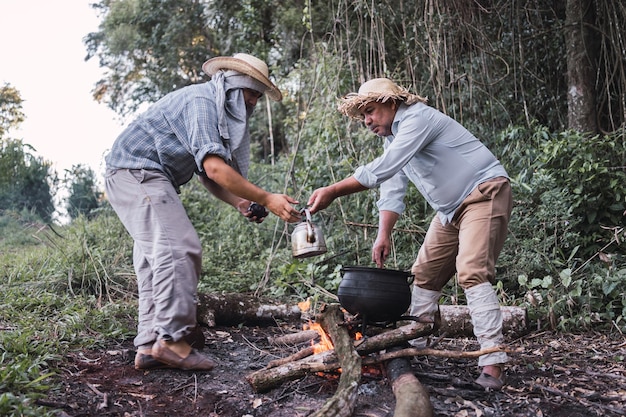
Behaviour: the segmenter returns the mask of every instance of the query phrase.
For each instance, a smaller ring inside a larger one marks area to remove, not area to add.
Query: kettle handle
[[[307,242],[310,243],[314,243],[316,240],[316,238],[313,225],[310,210],[307,208],[305,208],[301,210],[301,214],[304,214],[306,218],[307,230]]]

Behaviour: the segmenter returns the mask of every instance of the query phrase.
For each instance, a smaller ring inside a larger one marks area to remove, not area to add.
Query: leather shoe
[[[152,351],[142,352],[139,351],[136,353],[134,365],[136,370],[142,370],[163,369],[170,368],[170,366],[166,364],[155,359],[151,354],[146,352],[150,352]]]
[[[488,390],[493,390],[497,391],[502,389],[505,384],[505,378],[504,367],[500,365],[500,375],[497,377],[491,376],[493,375],[488,374],[483,371],[480,375],[474,382]]]
[[[159,338],[152,347],[152,354],[153,358],[174,368],[185,370],[210,371],[216,366],[215,362],[199,353],[194,349],[192,349],[187,357],[181,357],[167,346],[167,343],[163,340]],[[183,340],[182,343],[186,343]]]

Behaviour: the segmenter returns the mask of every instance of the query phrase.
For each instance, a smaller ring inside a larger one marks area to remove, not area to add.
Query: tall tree
[[[136,110],[142,103],[155,101],[171,91],[190,84],[202,81],[205,77],[199,68],[213,47],[210,33],[207,29],[204,1],[198,0],[103,0],[93,6],[101,11],[102,19],[98,32],[90,33],[85,40],[88,52],[87,59],[97,56],[101,66],[110,69],[104,78],[97,83],[94,92],[96,100],[105,102],[115,111],[123,115]]]
[[[567,99],[568,103],[568,124],[570,128],[582,132],[597,133],[595,92],[595,77],[597,73],[598,39],[594,29],[596,18],[592,0],[568,0],[565,25],[565,43],[567,47],[568,89]]]
[[[104,13],[100,30],[86,37],[90,57],[97,56],[109,72],[97,85],[94,95],[122,114],[146,102],[154,101],[173,89],[206,79],[199,69],[204,60],[214,55],[246,51],[259,55],[280,71],[280,77],[290,79],[287,86],[298,98],[312,97],[316,80],[300,79],[301,69],[324,65],[330,55],[337,56],[339,66],[315,76],[339,77],[342,86],[349,91],[366,79],[376,76],[389,76],[429,97],[431,104],[474,128],[493,132],[512,124],[529,124],[537,121],[556,131],[570,126],[583,130],[593,130],[594,118],[600,131],[614,131],[626,121],[626,64],[622,58],[626,45],[626,3],[589,0],[562,2],[543,0],[512,2],[505,0],[457,0],[453,2],[430,0],[341,1],[261,0],[228,1],[223,0],[102,0],[95,5]],[[581,95],[569,95],[572,90]]]

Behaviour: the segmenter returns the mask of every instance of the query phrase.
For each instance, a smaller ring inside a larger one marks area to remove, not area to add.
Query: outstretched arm
[[[369,189],[364,186],[352,176],[345,179],[326,187],[322,187],[315,190],[310,197],[307,204],[312,214],[329,206],[336,198]]]
[[[271,193],[255,185],[248,181],[230,166],[220,157],[216,155],[207,155],[203,162],[203,167],[209,180],[216,184],[209,184],[211,188],[207,188],[212,192],[216,185],[223,189],[223,191],[218,191],[217,197],[227,202],[240,210],[238,204],[242,204],[241,200],[237,203],[236,198],[243,199],[245,205],[252,201],[256,202],[264,206],[270,211],[285,221],[290,222],[296,222],[301,220],[301,213],[291,205],[299,202],[284,194],[279,194]]]

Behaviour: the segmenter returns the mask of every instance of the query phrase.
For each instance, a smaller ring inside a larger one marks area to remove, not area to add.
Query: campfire
[[[312,374],[335,377],[339,375],[338,387],[333,397],[327,401],[323,408],[317,411],[313,416],[333,416],[338,417],[351,415],[357,399],[357,390],[362,377],[371,373],[388,378],[396,399],[394,417],[413,417],[432,416],[432,408],[428,393],[413,373],[410,364],[410,356],[428,355],[458,358],[475,358],[486,353],[507,350],[503,347],[471,352],[438,350],[431,348],[420,349],[409,347],[408,340],[432,335],[436,329],[435,324],[413,321],[401,326],[369,327],[367,336],[356,330],[360,323],[343,310],[339,304],[328,304],[323,306],[313,321],[306,324],[301,332],[285,335],[275,339],[272,343],[294,345],[308,342],[309,345],[286,357],[272,361],[264,368],[247,375],[246,379],[255,392],[266,392],[286,382]]]

